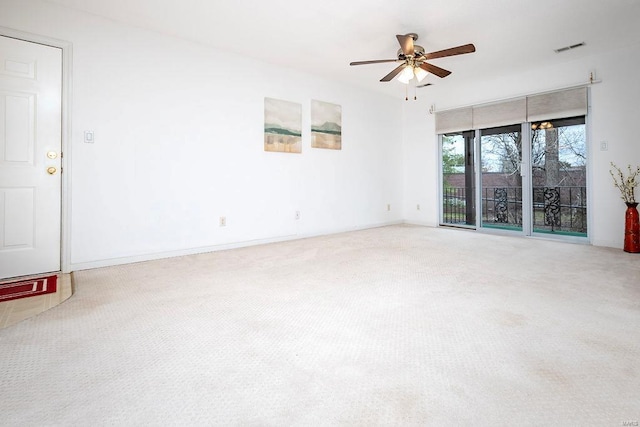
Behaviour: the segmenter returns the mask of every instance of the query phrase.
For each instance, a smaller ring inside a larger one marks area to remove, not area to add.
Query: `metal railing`
[[[473,225],[475,220],[469,217],[468,213],[466,200],[467,200],[465,187],[446,187],[443,192],[443,222],[449,224],[464,224]]]
[[[586,187],[580,186],[560,186],[556,187],[533,187],[533,229],[537,232],[557,232],[586,235],[587,229],[587,212]],[[522,187],[482,187],[482,194],[481,219],[484,226],[522,227]],[[467,193],[465,187],[445,187],[443,191],[443,223],[448,224],[476,224],[473,215],[473,209],[467,209]]]

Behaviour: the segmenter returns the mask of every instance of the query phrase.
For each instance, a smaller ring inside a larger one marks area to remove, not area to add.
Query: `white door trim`
[[[62,181],[61,226],[61,257],[60,264],[62,273],[69,273],[71,262],[70,244],[71,232],[71,177],[70,173],[71,167],[71,120],[72,60],[72,43],[49,37],[0,26],[0,35],[21,40],[59,48],[62,50],[62,107],[61,130],[61,144],[63,155],[61,162],[63,172],[61,176]]]

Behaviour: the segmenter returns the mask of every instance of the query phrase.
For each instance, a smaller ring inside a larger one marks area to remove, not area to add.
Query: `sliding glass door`
[[[470,131],[452,134],[443,135],[441,140],[442,196],[442,222],[449,225],[468,227],[475,227],[476,223],[475,204],[475,190],[474,131]]]
[[[521,124],[480,130],[480,164],[481,200],[482,212],[480,226],[484,228],[489,228],[522,231],[523,219],[523,184],[520,170],[523,159]]]
[[[441,224],[446,225],[483,229],[489,231],[513,232],[528,235],[540,234],[560,236],[587,237],[587,212],[586,139],[585,116],[519,124],[441,135],[441,165],[442,175]]]
[[[440,137],[441,169],[441,206],[440,224],[445,225],[472,228],[489,232],[552,236],[563,238],[583,240],[588,237],[586,116],[588,109],[588,89],[583,86],[484,104],[436,112],[435,128]]]
[[[539,233],[583,237],[587,237],[587,210],[586,141],[585,116],[531,123],[532,211],[532,228],[534,233]]]

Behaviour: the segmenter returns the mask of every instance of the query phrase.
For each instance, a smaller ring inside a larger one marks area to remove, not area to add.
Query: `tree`
[[[521,186],[522,180],[519,172],[522,155],[522,143],[521,132],[507,132],[482,136],[481,142],[482,146],[482,162],[483,172],[498,172],[504,175],[504,186]]]
[[[443,174],[451,174],[460,172],[460,167],[464,166],[464,154],[456,152],[456,142],[454,137],[448,136],[443,136],[442,143],[442,160]]]
[[[546,129],[535,129],[532,134],[532,165],[534,172],[541,180],[537,184],[550,187],[562,185],[584,186],[584,179],[577,181],[576,175],[568,171],[584,168],[586,164],[586,154],[585,133],[583,124],[575,126],[564,126]]]

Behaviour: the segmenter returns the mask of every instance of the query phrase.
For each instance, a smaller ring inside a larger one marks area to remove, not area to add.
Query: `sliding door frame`
[[[521,230],[509,230],[487,227],[482,226],[482,206],[483,201],[482,182],[482,170],[481,129],[475,129],[475,159],[477,159],[475,166],[475,179],[477,184],[476,193],[476,205],[481,210],[476,216],[476,230],[490,234],[520,235],[529,236],[532,234],[532,210],[533,203],[531,187],[531,179],[532,173],[530,137],[531,139],[530,127],[528,123],[521,123],[520,126],[522,156],[518,168],[521,179],[521,199],[522,221]]]

